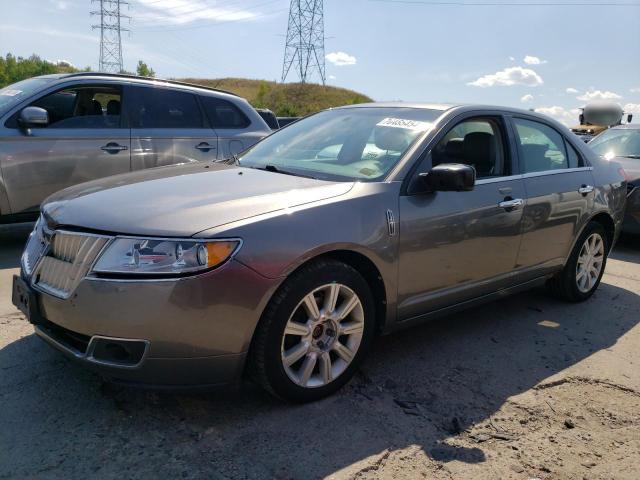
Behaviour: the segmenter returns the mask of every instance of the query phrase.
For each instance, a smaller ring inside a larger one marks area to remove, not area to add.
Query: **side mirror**
[[[633,118],[633,114],[628,114],[627,117],[627,123],[631,123]]]
[[[438,191],[472,191],[475,185],[476,175],[475,169],[471,166],[463,164],[439,164],[434,167],[428,172],[418,174],[426,188],[431,192]]]
[[[48,113],[45,109],[38,107],[30,106],[23,109],[20,113],[18,118],[19,122],[23,127],[28,128],[35,126],[46,126],[49,122]]]

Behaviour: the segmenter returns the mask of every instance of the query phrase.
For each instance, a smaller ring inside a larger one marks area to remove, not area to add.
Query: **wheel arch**
[[[596,222],[601,224],[605,230],[607,237],[607,243],[609,251],[613,248],[613,244],[615,239],[615,232],[616,230],[615,223],[612,217],[609,213],[603,211],[598,213],[591,217],[587,223],[592,222]],[[585,225],[582,230],[587,227],[585,223]]]
[[[333,249],[316,252],[299,263],[286,270],[286,274],[267,302],[267,306],[280,291],[287,280],[293,275],[310,264],[323,260],[329,259],[338,261],[350,266],[360,273],[368,284],[374,298],[374,302],[376,315],[376,333],[383,331],[388,319],[387,311],[388,295],[388,289],[385,283],[380,269],[373,260],[363,253],[349,248],[341,247],[337,247]]]

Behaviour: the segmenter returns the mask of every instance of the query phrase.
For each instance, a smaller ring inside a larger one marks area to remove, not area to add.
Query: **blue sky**
[[[507,5],[503,3],[551,3],[547,0],[492,0],[502,5],[427,5],[435,0],[324,0],[328,84],[359,90],[377,100],[411,100],[446,102],[477,102],[539,109],[569,124],[576,122],[579,107],[591,100],[611,100],[636,113],[636,123],[640,118],[640,0],[563,0],[563,3],[628,3],[636,6],[543,5],[539,6]],[[124,37],[125,68],[132,70],[139,59],[144,59],[162,77],[222,77],[231,76],[279,80],[281,73],[289,0],[130,0],[131,34]],[[0,54],[9,52],[26,57],[34,52],[49,60],[66,60],[77,66],[98,67],[98,31],[92,30],[89,12],[98,8],[88,0],[36,0],[30,1],[0,0]],[[483,0],[457,0],[465,4]]]

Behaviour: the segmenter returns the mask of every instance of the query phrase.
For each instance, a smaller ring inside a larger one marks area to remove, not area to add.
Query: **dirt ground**
[[[379,339],[358,376],[341,393],[323,401],[303,406],[282,404],[252,385],[208,394],[157,393],[115,387],[68,361],[33,335],[31,328],[10,303],[10,274],[17,272],[20,250],[29,230],[29,226],[0,227],[0,478],[120,478],[297,479],[413,479],[417,478],[530,479],[640,479],[640,239],[629,239],[615,249],[598,293],[587,303],[572,305],[553,300],[540,289]]]

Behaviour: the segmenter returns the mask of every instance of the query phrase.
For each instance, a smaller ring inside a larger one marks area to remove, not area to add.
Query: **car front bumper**
[[[278,282],[264,277],[237,261],[232,260],[220,268],[198,276],[158,281],[129,281],[85,278],[69,299],[61,299],[39,291],[35,291],[42,322],[35,325],[36,334],[67,356],[108,377],[130,383],[169,387],[208,386],[232,383],[240,378],[253,333],[263,310]]]

